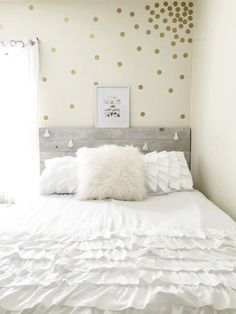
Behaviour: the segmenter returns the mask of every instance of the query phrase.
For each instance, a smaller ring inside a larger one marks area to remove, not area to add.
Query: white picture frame
[[[129,122],[130,118],[129,114],[130,106],[130,87],[127,85],[112,86],[104,85],[97,85],[95,91],[95,126],[98,128],[129,128]]]

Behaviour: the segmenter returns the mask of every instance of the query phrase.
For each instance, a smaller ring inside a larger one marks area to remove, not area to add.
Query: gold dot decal
[[[159,3],[155,2],[157,3],[154,4],[155,8],[159,8],[160,4],[159,6]]]
[[[172,58],[175,59],[179,58],[178,57],[178,55],[177,54],[173,54]]]
[[[185,117],[185,114],[181,114],[180,117],[181,119],[185,119],[186,115]]]
[[[186,6],[186,2],[182,2],[181,5],[181,6],[185,7]]]
[[[190,34],[191,32],[190,28],[189,30],[188,28],[186,31],[186,34]]]
[[[47,82],[47,77],[43,77],[42,80],[43,82]]]
[[[176,46],[176,42],[174,41],[172,41],[171,44],[172,46]]]
[[[192,15],[191,17],[190,15],[188,18],[189,21],[192,21],[193,19]]]
[[[192,38],[189,38],[188,41],[188,43],[192,43],[193,42]]]
[[[177,31],[177,28],[173,28],[172,31],[174,33],[178,32]]]
[[[88,36],[92,39],[96,38],[95,37],[95,34],[93,33],[92,33]]]
[[[154,22],[153,21],[153,18],[149,18],[148,21],[150,23]]]
[[[97,86],[99,84],[96,80],[93,84],[95,86]]]
[[[155,51],[155,54],[159,54],[160,52],[160,50],[159,49],[155,49],[154,53]]]
[[[155,17],[157,19],[161,18],[160,17],[160,14],[156,14]]]
[[[70,109],[74,109],[75,107],[75,105],[74,104],[70,104]]]
[[[122,62],[118,61],[120,62],[117,62],[117,66],[120,67],[122,67]]]
[[[160,33],[160,37],[162,38],[166,36],[165,35],[164,33]]]
[[[167,31],[170,31],[171,29],[170,25],[169,27],[168,25],[166,28]]]
[[[162,70],[159,69],[156,71],[157,75],[161,75],[162,74]]]
[[[171,93],[175,92],[174,91],[173,88],[169,88],[168,92]]]
[[[76,70],[72,69],[70,72],[71,75],[75,75],[76,74]]]
[[[155,13],[154,9],[153,11],[152,9],[150,12],[150,15],[154,15]]]
[[[141,112],[140,115],[141,117],[145,117],[145,112]]]
[[[151,30],[146,30],[146,34],[149,35],[151,34]]]
[[[174,13],[173,15],[173,12],[169,12],[169,17],[173,17]]]
[[[94,18],[93,16],[93,21],[96,22],[98,22],[99,18],[95,16]]]
[[[121,8],[117,8],[117,13],[121,13],[122,11],[122,9]]]
[[[182,43],[186,42],[185,41],[185,38],[181,38],[180,41]]]
[[[175,6],[179,5],[178,4],[178,2],[176,1],[172,4]]]
[[[43,118],[44,120],[48,120],[48,116],[46,115],[44,115]]]
[[[121,32],[120,35],[120,37],[125,37],[125,32]]]
[[[95,55],[94,59],[95,57],[95,60],[99,60],[100,58],[100,56],[99,55]]]
[[[168,8],[168,11],[172,11],[172,6],[168,6],[167,10]]]
[[[159,25],[157,24],[155,24],[154,27],[154,29],[159,29]]]
[[[139,85],[138,88],[139,90],[143,90],[143,85]]]
[[[190,23],[189,26],[189,28],[193,28],[194,24],[193,26],[193,23]]]
[[[190,2],[189,5],[189,7],[193,7],[193,2]]]
[[[174,39],[177,39],[175,40],[179,39],[179,35],[177,34],[175,34],[174,37]]]
[[[142,47],[140,46],[138,46],[137,49],[137,51],[140,51],[138,52],[142,51]]]
[[[163,20],[163,23],[167,23],[168,21],[167,17],[166,19],[165,17]]]
[[[165,13],[165,9],[163,7],[160,11],[161,13]]]
[[[150,10],[150,6],[148,5],[146,5],[145,8],[147,11]]]
[[[64,20],[65,23],[68,23],[69,22],[69,18],[67,17],[65,17]]]
[[[130,16],[133,17],[135,16],[135,13],[134,12],[130,12]]]
[[[135,24],[134,27],[135,29],[139,29],[139,25],[137,24]]]
[[[168,2],[166,1],[162,4],[164,4],[164,6],[168,6]]]
[[[181,81],[182,79],[183,81],[185,77],[182,73],[180,76]]]
[[[34,10],[34,6],[33,5],[29,5],[28,8],[30,11]]]
[[[56,48],[52,47],[51,50],[52,53],[55,53],[56,52]]]
[[[184,53],[183,56],[184,58],[188,58],[188,53]]]

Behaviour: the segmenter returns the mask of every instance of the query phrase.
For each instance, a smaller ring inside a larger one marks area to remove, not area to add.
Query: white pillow
[[[120,147],[115,145],[106,145],[96,148],[86,148],[86,147],[79,149],[77,153],[78,159],[78,179],[79,183],[77,197],[82,200],[95,199],[106,199],[108,198],[120,200],[134,201],[142,200],[146,196],[145,179],[145,172],[143,156],[138,149],[131,146]]]
[[[78,165],[77,158],[68,156],[64,157],[56,158],[45,160],[45,168],[40,178],[40,185],[39,189],[41,194],[71,194],[76,193],[78,183],[77,180],[77,167]]]
[[[153,152],[144,155],[147,183],[147,189],[150,194],[166,194],[172,192],[178,191],[193,190],[193,184],[192,177],[190,172],[186,161],[183,152],[168,152],[164,151],[159,153]]]

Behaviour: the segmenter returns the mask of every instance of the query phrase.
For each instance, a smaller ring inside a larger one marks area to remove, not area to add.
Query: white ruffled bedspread
[[[165,196],[153,197],[141,202],[98,201],[80,202],[72,196],[54,196],[40,197],[21,208],[15,207],[0,210],[0,313],[98,314],[137,314],[154,313],[177,314],[236,313],[236,231],[235,222],[196,191],[175,193]]]

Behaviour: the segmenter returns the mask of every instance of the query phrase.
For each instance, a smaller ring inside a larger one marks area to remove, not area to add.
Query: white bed
[[[100,313],[106,314],[113,313],[156,313],[175,314],[236,313],[236,223],[197,191],[173,193],[168,195],[151,197],[141,202],[125,202],[112,200],[100,201],[79,201],[73,196],[41,196],[22,206],[0,209],[0,313],[66,313],[79,313],[83,314]]]

